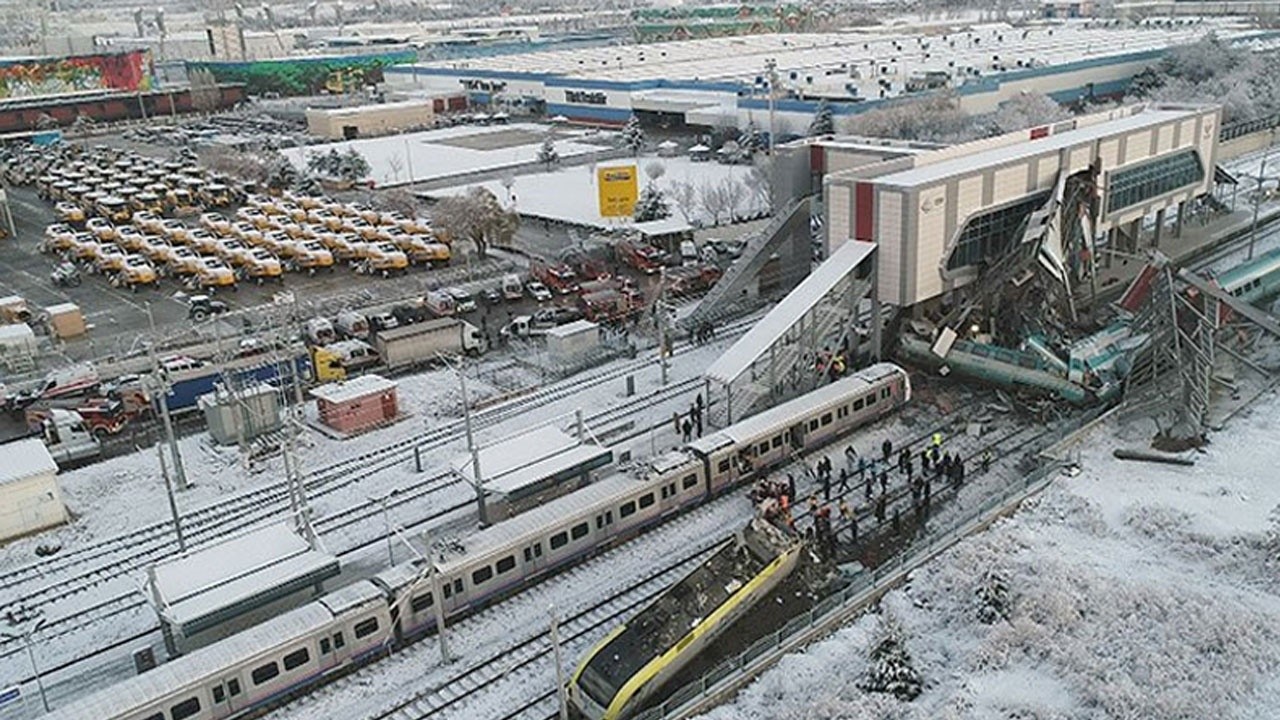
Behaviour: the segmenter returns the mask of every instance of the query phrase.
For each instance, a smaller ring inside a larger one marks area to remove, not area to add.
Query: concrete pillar
[[[1162,208],[1157,211],[1152,246],[1154,248],[1158,248],[1162,235],[1165,218],[1165,208]]]
[[[1181,238],[1186,215],[1186,207],[1187,203],[1184,201],[1178,203],[1176,220],[1173,233],[1173,237],[1177,238]]]
[[[1142,218],[1138,218],[1130,222],[1127,229],[1128,243],[1127,251],[1131,254],[1136,254],[1138,247],[1142,224]]]
[[[1106,242],[1107,251],[1103,258],[1103,267],[1107,269],[1111,269],[1114,253],[1118,249],[1117,245],[1120,239],[1118,229],[1113,226],[1107,230],[1107,244]]]

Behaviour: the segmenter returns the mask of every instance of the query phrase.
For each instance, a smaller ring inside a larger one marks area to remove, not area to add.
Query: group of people
[[[714,326],[710,323],[704,323],[689,331],[690,335],[689,340],[691,344],[696,345],[703,344],[714,340],[715,336],[715,331]]]
[[[704,422],[704,404],[702,395],[700,392],[684,417],[679,412],[673,413],[673,422],[676,432],[682,435],[683,442],[688,443],[695,437],[701,438],[703,434]]]
[[[786,480],[763,478],[750,490],[750,499],[758,506],[763,517],[780,528],[794,535],[799,535],[794,517],[795,480],[794,475],[787,473]],[[836,528],[833,524],[832,509],[829,503],[820,504],[815,495],[810,495],[807,502],[812,524],[803,531],[807,541],[816,543],[819,552],[828,559],[835,559],[839,541]],[[842,498],[836,507],[842,522],[850,531],[848,543],[857,543],[858,528],[856,515],[851,506]]]

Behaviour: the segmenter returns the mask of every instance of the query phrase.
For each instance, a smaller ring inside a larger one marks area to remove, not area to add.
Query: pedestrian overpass
[[[880,355],[880,309],[876,294],[877,243],[852,241],[845,243],[782,300],[769,313],[709,367],[705,374],[706,394],[711,400],[707,421],[712,427],[723,427],[754,412],[762,402],[771,405],[826,383],[825,375],[815,367],[823,352],[833,353],[843,349],[850,365],[861,349],[878,359]],[[868,342],[870,348],[859,348],[861,342]]]

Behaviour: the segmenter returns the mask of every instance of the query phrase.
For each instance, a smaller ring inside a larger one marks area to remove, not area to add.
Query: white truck
[[[410,366],[435,362],[440,354],[460,354],[479,355],[487,351],[488,343],[481,331],[473,325],[457,318],[441,318],[376,332],[375,346],[384,366],[393,371]]]
[[[102,452],[101,442],[91,431],[79,413],[74,411],[54,408],[48,411],[48,417],[41,421],[40,436],[59,468],[66,468],[98,457]]]

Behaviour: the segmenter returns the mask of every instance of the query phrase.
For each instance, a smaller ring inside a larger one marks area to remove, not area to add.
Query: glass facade
[[[1111,213],[1143,202],[1158,196],[1202,181],[1205,176],[1204,167],[1196,151],[1189,149],[1174,153],[1130,167],[1123,168],[1110,174],[1107,192],[1107,212]]]
[[[997,257],[1010,247],[1029,215],[1044,204],[1050,192],[1039,192],[1010,205],[1003,206],[969,218],[955,242],[947,259],[947,270],[956,270],[980,265],[985,259]]]

